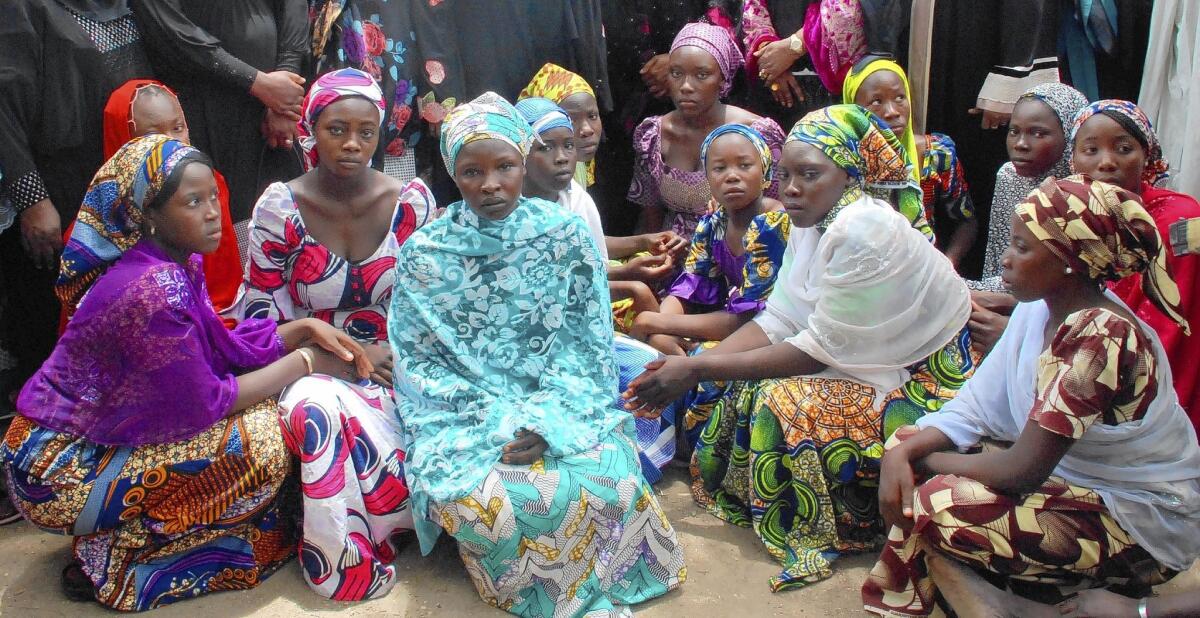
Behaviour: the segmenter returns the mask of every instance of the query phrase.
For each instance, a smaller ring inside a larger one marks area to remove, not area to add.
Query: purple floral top
[[[724,305],[724,310],[730,313],[758,312],[764,307],[776,281],[788,240],[791,224],[785,211],[771,211],[755,216],[740,242],[743,248],[741,255],[736,256],[730,251],[726,237],[727,217],[724,209],[702,217],[693,235],[690,251],[683,270],[669,290],[669,294],[695,304],[711,306]]]
[[[286,350],[272,320],[246,320],[229,332],[209,301],[199,255],[193,255],[185,267],[174,262],[149,240],[142,240],[128,251],[96,281],[83,298],[51,356],[22,389],[17,404],[18,412],[43,427],[105,445],[130,446],[168,443],[188,439],[204,431],[230,412],[238,395],[237,375],[263,367],[281,357]]]
[[[633,178],[627,197],[632,202],[644,207],[662,206],[669,211],[662,229],[673,231],[683,237],[690,237],[695,230],[701,216],[706,212],[711,195],[705,173],[697,159],[695,170],[681,170],[665,165],[661,155],[661,115],[646,118],[634,132],[635,164]],[[761,133],[771,150],[774,160],[778,163],[785,134],[773,119],[762,117],[749,125]],[[777,197],[778,183],[774,181],[764,193],[770,197]]]

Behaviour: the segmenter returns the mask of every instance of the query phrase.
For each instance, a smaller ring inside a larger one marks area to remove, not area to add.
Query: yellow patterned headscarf
[[[882,58],[870,62],[859,70],[852,70],[848,73],[843,86],[843,104],[854,104],[858,91],[867,78],[879,71],[884,70],[890,71],[897,75],[902,83],[905,91],[905,95],[911,104],[912,98],[908,79],[902,67],[890,59]],[[904,148],[906,161],[910,167],[910,172],[920,181],[921,166],[918,157],[918,150],[912,126],[911,112],[903,134],[897,136]]]
[[[529,98],[538,97],[546,98],[560,105],[564,99],[575,94],[582,93],[590,94],[595,99],[595,93],[593,89],[585,79],[577,74],[553,63],[545,63],[533,77],[529,83],[518,95],[518,101]],[[579,167],[584,168],[586,187],[595,184],[595,160],[585,163],[579,162]],[[580,179],[581,174],[577,173],[575,178]]]
[[[1180,325],[1185,334],[1190,334],[1189,326],[1180,309],[1181,297],[1166,260],[1166,248],[1155,223],[1138,196],[1115,185],[1097,181],[1083,175],[1075,175],[1063,180],[1049,178],[1016,207],[1016,215],[1048,249],[1073,269],[1100,281],[1113,281],[1138,273],[1142,273],[1142,287],[1147,297],[1167,316]]]

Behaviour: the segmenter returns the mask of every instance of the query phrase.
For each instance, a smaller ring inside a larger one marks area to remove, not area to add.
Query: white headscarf
[[[792,229],[777,286],[756,321],[773,343],[785,340],[832,369],[875,387],[884,395],[910,379],[906,368],[926,358],[952,340],[966,324],[970,313],[970,294],[948,260],[904,217],[886,203],[865,194],[842,209],[823,234],[817,227]]]

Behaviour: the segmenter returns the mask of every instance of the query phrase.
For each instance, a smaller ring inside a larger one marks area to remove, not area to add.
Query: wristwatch
[[[794,53],[798,55],[803,55],[805,50],[803,39],[796,34],[794,34],[788,38],[788,48]]]

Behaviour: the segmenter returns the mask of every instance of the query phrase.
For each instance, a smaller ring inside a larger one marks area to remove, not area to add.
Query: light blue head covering
[[[493,92],[486,92],[470,102],[454,108],[446,115],[441,129],[440,150],[448,172],[453,176],[457,157],[462,148],[471,142],[490,139],[500,140],[509,144],[519,151],[523,159],[527,156],[533,135],[530,125],[520,113],[504,98]]]
[[[765,188],[770,185],[773,171],[773,158],[769,147],[761,133],[752,127],[738,123],[729,123],[721,126],[714,130],[706,137],[701,146],[700,155],[702,166],[707,167],[707,154],[712,143],[718,138],[724,135],[731,134],[741,135],[751,142],[760,155],[763,172],[763,187]]]
[[[518,101],[515,105],[515,109],[520,113],[531,126],[535,134],[535,138],[540,140],[540,135],[556,128],[566,128],[573,133],[574,129],[569,116],[565,110],[551,100],[543,97],[533,97]]]

